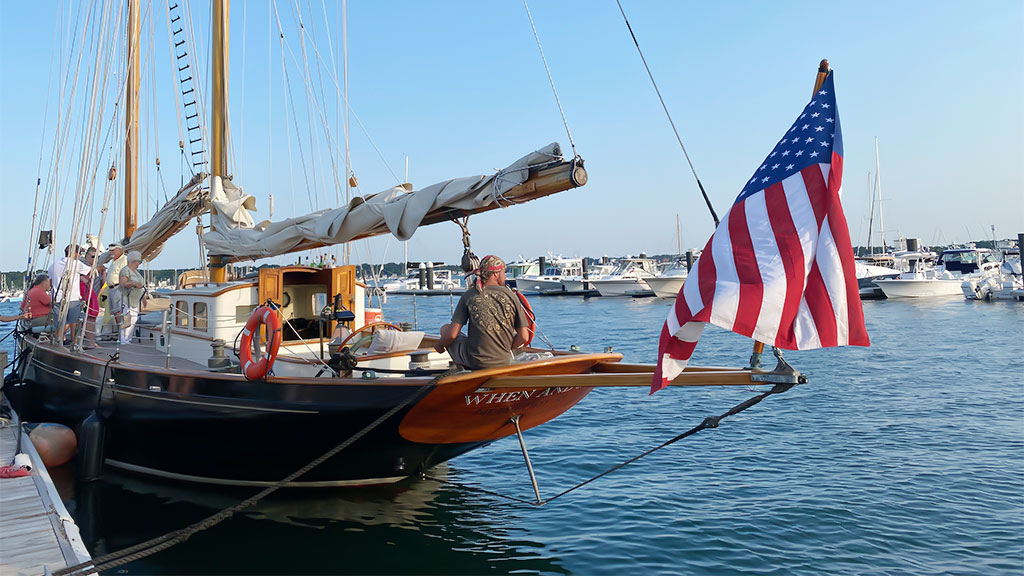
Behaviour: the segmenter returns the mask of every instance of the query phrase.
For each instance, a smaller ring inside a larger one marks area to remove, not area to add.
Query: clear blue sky
[[[1015,236],[1024,226],[1024,2],[656,2],[622,1],[697,170],[720,214],[725,212],[743,185],[808,100],[819,59],[828,57],[834,69],[845,147],[844,204],[855,244],[867,242],[868,172],[875,168],[874,137],[879,137],[886,234],[920,237],[926,244],[988,238],[993,224],[999,237]],[[522,2],[352,2],[349,7],[350,101],[392,171],[387,169],[353,117],[351,157],[364,194],[394,186],[409,156],[409,178],[417,188],[453,177],[488,173],[549,142],[568,143]],[[476,252],[532,257],[549,252],[589,256],[675,252],[675,214],[681,215],[683,247],[701,247],[713,230],[711,220],[613,0],[530,3],[572,134],[591,176],[588,186],[525,205],[477,216],[470,220]],[[332,131],[338,105],[331,82],[325,19],[339,55],[338,4],[316,0],[277,3],[286,38],[299,66],[285,53],[299,129],[284,108],[284,83],[278,34],[269,30],[269,3],[233,0],[231,94],[235,180],[259,200],[258,220],[267,218],[267,193],[275,192],[275,219],[306,212],[334,202],[333,178],[320,124],[314,117],[311,140],[295,12],[297,3],[327,65],[318,72],[311,45],[306,47],[317,93],[322,82]],[[24,269],[36,177],[48,177],[56,105],[52,94],[46,111],[57,7],[51,2],[1,2],[0,7],[0,192],[6,217],[0,270]],[[159,146],[166,186],[173,192],[179,181],[177,122],[163,1],[153,7]],[[461,254],[460,232],[453,223],[420,229],[409,243],[409,258],[456,262]],[[197,264],[196,238],[191,226],[171,243],[154,267],[191,267]],[[146,104],[143,163],[148,207],[163,199],[153,169],[155,150],[152,113]],[[382,239],[354,248],[359,261],[402,260],[401,243]],[[209,35],[205,24],[196,29],[205,50]],[[206,1],[192,3],[197,16],[210,10]],[[307,167],[300,165],[298,133]]]

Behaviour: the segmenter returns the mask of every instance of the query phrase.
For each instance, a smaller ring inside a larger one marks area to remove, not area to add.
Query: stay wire
[[[556,102],[558,108],[562,118],[573,153],[574,158],[578,157],[574,141],[562,106],[556,90],[552,75],[549,68],[534,21],[526,0],[523,0],[524,7],[531,25],[535,38]]]
[[[620,0],[616,0],[625,22],[654,88],[668,119],[679,144],[690,167],[706,204],[713,218],[716,228],[720,225],[720,221],[704,188],[702,183],[697,174],[694,166],[683,143],[676,127],[644,56],[639,46],[638,41],[626,16]]]
[[[774,385],[771,389],[738,404],[719,416],[708,416],[700,424],[632,458],[614,466],[599,474],[577,484],[559,493],[552,497],[539,502],[524,499],[499,493],[488,489],[452,481],[424,474],[425,478],[443,483],[449,483],[511,501],[540,507],[566,495],[657,451],[706,429],[717,428],[722,420],[729,416],[737,414],[757,404],[769,396],[786,392],[796,384],[792,383],[780,383]]]
[[[354,443],[423,395],[427,391],[438,384],[442,379],[461,371],[459,368],[452,368],[436,376],[419,388],[405,400],[393,407],[356,433],[316,459],[256,494],[234,506],[225,509],[185,528],[171,532],[119,551],[115,552],[54,572],[53,576],[64,576],[75,574],[99,573],[151,555],[185,541],[198,532],[212,527],[228,519],[238,512],[252,506],[292,481],[302,476]]]

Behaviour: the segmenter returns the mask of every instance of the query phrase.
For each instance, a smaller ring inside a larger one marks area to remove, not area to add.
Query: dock
[[[32,460],[32,474],[24,477],[0,479],[0,574],[5,576],[38,575],[49,573],[90,560],[90,555],[80,536],[78,527],[65,507],[47,471],[26,433],[22,440],[22,450]],[[18,416],[12,412],[11,422],[0,427],[0,465],[10,464],[15,456],[17,442]]]

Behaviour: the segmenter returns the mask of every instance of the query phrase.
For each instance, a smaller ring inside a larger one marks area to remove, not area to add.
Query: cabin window
[[[318,315],[323,308],[327,306],[327,293],[314,293],[313,296],[313,302],[312,300],[314,314]]]
[[[181,327],[188,327],[189,323],[188,318],[188,306],[186,301],[181,300],[175,302],[175,308],[176,326]]]
[[[248,321],[253,312],[259,305],[245,305],[241,306],[235,306],[235,321],[239,323],[244,323]]]
[[[207,305],[205,302],[197,302],[193,304],[193,328],[196,330],[207,331],[208,326]]]

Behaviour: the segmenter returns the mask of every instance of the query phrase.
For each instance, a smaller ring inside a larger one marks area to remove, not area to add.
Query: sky
[[[854,244],[868,244],[869,187],[876,174],[876,137],[886,240],[902,235],[933,245],[984,239],[1015,237],[1024,227],[1024,1],[958,2],[621,2],[695,168],[719,215],[726,212],[744,185],[809,100],[819,60],[828,58],[833,68],[844,140],[843,202]],[[523,2],[392,2],[352,0],[348,5],[347,39],[352,165],[362,195],[388,189],[408,177],[417,189],[454,177],[488,174],[555,140],[571,155],[570,143]],[[533,2],[529,6],[572,138],[590,176],[587,186],[536,201],[470,218],[474,252],[514,257],[662,254],[703,247],[714,225],[614,0]],[[321,0],[233,1],[231,9],[231,171],[236,182],[257,199],[256,221],[268,219],[268,194],[274,194],[274,220],[335,206],[341,197],[331,164],[343,162],[339,89],[342,66],[340,3]],[[91,189],[80,176],[84,101],[91,88],[90,62],[110,53],[94,36],[72,34],[80,15],[103,4],[66,2],[0,2],[0,200],[6,214],[0,270],[25,269],[37,179],[62,191],[58,223],[67,226],[75,191]],[[143,78],[142,220],[181,184],[178,119],[164,2],[144,3],[147,51]],[[419,230],[407,244],[409,259],[457,263],[463,250],[458,226],[444,223]],[[87,165],[100,168],[84,228],[110,242],[121,229],[120,200],[101,213],[104,175],[114,156],[109,145]],[[172,240],[153,268],[193,268],[200,262],[194,225]],[[85,53],[73,107],[57,105],[60,77],[71,77],[66,46],[85,37]],[[402,242],[386,236],[353,245],[353,262],[402,261]],[[191,2],[197,44],[189,48],[206,64],[209,2]],[[72,135],[54,147],[58,110]],[[112,72],[100,76],[114,84],[120,79]]]

